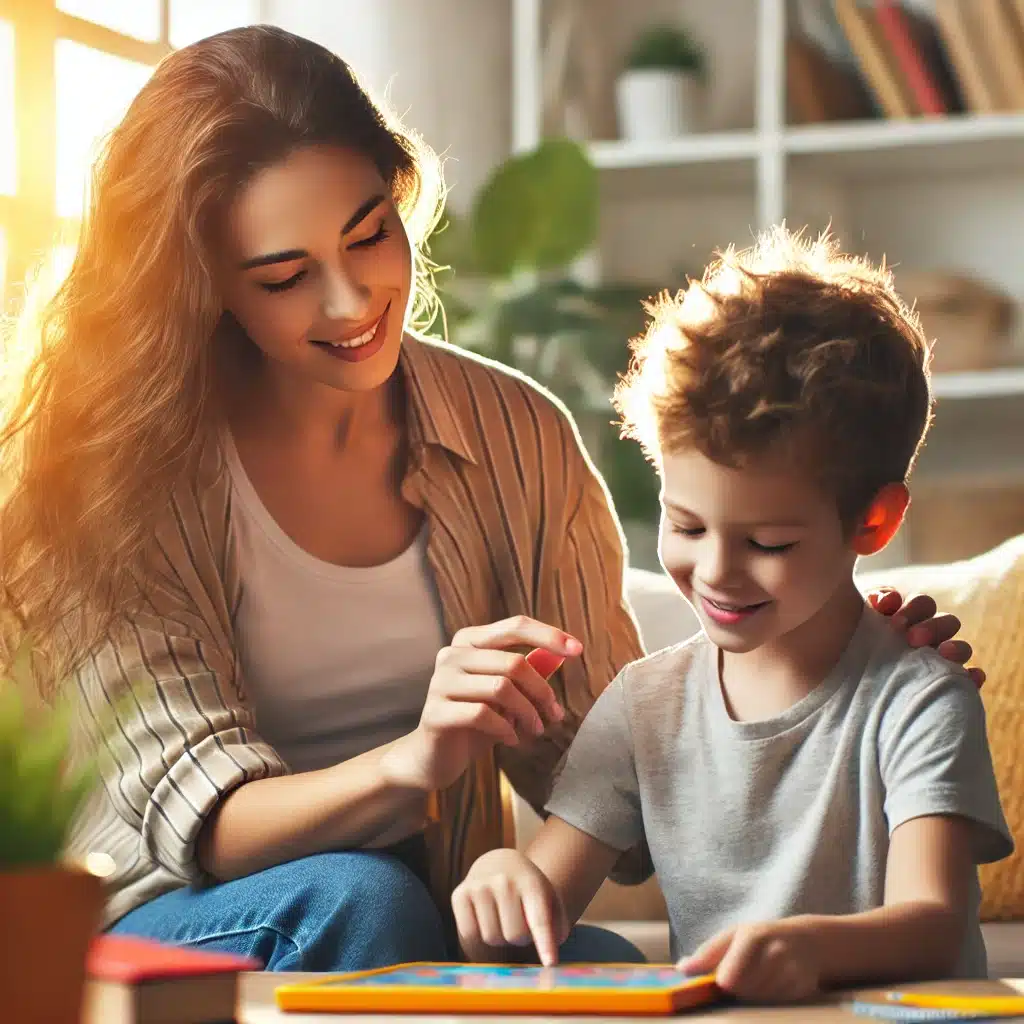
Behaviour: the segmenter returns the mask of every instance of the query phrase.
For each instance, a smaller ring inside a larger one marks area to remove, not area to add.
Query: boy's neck
[[[770,643],[744,654],[720,652],[720,676],[723,695],[731,716],[738,721],[750,721],[770,718],[780,714],[806,696],[824,681],[839,660],[854,634],[863,614],[864,600],[851,579],[842,584],[820,610],[800,627]]]

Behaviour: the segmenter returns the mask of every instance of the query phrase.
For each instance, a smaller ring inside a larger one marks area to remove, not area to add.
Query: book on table
[[[193,1024],[212,1024],[234,1020],[238,995],[238,976],[242,971],[259,970],[263,967],[258,960],[223,953],[169,945],[135,937],[105,934],[94,939],[88,958],[85,1019],[86,1024],[178,1024],[186,1020]]]

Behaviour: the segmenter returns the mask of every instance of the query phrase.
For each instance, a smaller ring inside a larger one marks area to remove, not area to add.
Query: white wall
[[[348,61],[376,97],[386,96],[391,106],[436,149],[446,156],[446,177],[452,189],[452,206],[464,209],[491,168],[509,153],[511,126],[511,55],[509,42],[511,14],[509,0],[263,0],[263,19],[319,42]]]

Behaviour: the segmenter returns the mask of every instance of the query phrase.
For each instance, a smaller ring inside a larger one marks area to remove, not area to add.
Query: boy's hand
[[[758,1002],[784,1002],[805,1000],[820,990],[821,974],[813,931],[797,917],[779,921],[739,926],[720,933],[706,942],[691,956],[681,960],[677,966],[691,975],[715,972],[717,983],[722,989],[743,1000]]]
[[[496,952],[507,946],[527,946],[532,942],[542,963],[547,967],[557,963],[559,946],[565,941],[569,930],[562,903],[548,879],[523,853],[503,848],[486,854],[475,863],[464,881],[453,893],[452,903],[460,944],[468,960],[479,962],[494,960]]]

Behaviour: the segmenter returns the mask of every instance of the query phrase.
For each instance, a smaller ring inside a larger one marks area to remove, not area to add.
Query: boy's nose
[[[727,582],[732,571],[732,566],[728,546],[720,541],[708,540],[703,546],[696,567],[696,574],[699,578],[712,587],[720,586]]]

